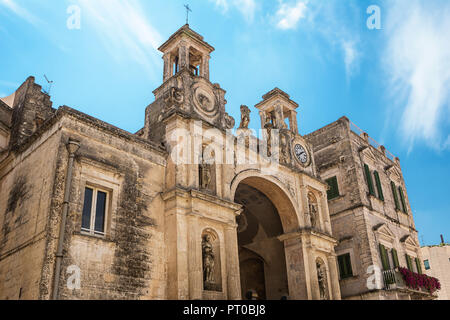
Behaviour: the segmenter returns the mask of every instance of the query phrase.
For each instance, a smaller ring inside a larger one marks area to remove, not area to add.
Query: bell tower
[[[225,110],[226,101],[225,96],[226,91],[221,88],[219,84],[210,82],[210,55],[215,49],[205,41],[203,37],[194,31],[186,24],[173,34],[159,49],[163,54],[164,65],[163,74],[163,84],[153,92],[155,96],[155,101],[147,107],[145,126],[141,136],[155,142],[167,145],[166,137],[168,124],[166,120],[175,114],[194,120],[200,120],[213,127],[223,130],[234,128],[235,120],[227,114]]]
[[[219,85],[210,81],[209,56],[215,49],[186,24],[173,34],[159,49],[163,54],[164,65],[162,85],[154,91],[155,101],[147,107],[143,137],[155,143],[162,144],[168,154],[165,172],[165,190],[161,196],[165,209],[164,231],[167,273],[167,299],[209,300],[214,299],[240,299],[236,218],[241,209],[240,205],[226,199],[223,184],[225,178],[224,165],[221,161],[222,148],[214,149],[208,148],[216,142],[215,138],[225,137],[226,130],[234,127],[235,121],[225,112],[225,91]]]
[[[185,69],[189,70],[194,76],[200,76],[209,81],[209,65],[210,55],[215,49],[205,41],[203,37],[194,31],[190,29],[188,24],[186,24],[170,37],[159,49],[163,54],[164,66],[164,70],[163,83],[171,77],[175,75],[179,72]]]

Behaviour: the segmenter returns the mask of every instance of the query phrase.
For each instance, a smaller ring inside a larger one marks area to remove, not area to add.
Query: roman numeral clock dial
[[[294,148],[294,152],[297,159],[301,164],[305,165],[308,163],[309,159],[309,158],[308,154],[303,146],[299,144],[296,144]]]

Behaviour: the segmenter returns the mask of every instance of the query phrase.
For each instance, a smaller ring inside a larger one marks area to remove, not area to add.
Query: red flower
[[[399,266],[399,270],[402,275],[407,287],[417,290],[423,289],[428,291],[432,294],[437,290],[441,290],[441,285],[438,279],[434,278],[435,277],[430,277],[424,274],[420,274],[412,272],[408,269],[400,267]]]

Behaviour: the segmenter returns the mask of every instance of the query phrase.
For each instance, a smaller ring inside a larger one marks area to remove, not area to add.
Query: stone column
[[[281,105],[276,105],[275,108],[276,127],[277,129],[281,129],[285,128],[284,118],[283,109]]]
[[[324,230],[326,234],[332,235],[332,229],[331,225],[328,204],[327,195],[326,193],[322,193],[320,194],[320,198],[321,214],[323,215],[324,225]]]
[[[308,281],[306,273],[304,252],[301,237],[301,235],[297,233],[292,233],[283,235],[277,238],[284,243],[286,261],[289,295],[290,299],[295,300],[308,300],[308,290],[307,283]]]
[[[264,111],[260,111],[259,114],[260,114],[261,124],[261,129],[264,129],[264,127],[266,123],[267,119],[266,121],[266,113]]]
[[[312,300],[319,300],[320,298],[320,291],[318,281],[317,269],[315,255],[315,250],[313,247],[309,246],[307,247],[308,255],[308,262],[310,274],[309,278],[311,290]]]
[[[171,55],[167,53],[163,55],[164,65],[164,69],[163,80],[164,82],[172,76],[172,66]]]
[[[207,79],[208,80],[210,79],[209,68],[209,64],[210,56],[208,55],[203,55],[202,58],[201,75],[203,77]]]
[[[188,216],[188,231],[189,229],[188,240],[189,242],[188,246],[189,280],[189,290],[190,300],[200,300],[204,297],[202,296],[203,290],[203,273],[202,260],[201,235],[198,227],[199,225],[199,221],[198,217],[194,216]]]
[[[237,226],[226,226],[225,229],[225,247],[226,257],[224,257],[226,260],[227,286],[228,300],[242,300],[241,291],[240,273],[239,264],[239,254],[238,249],[237,230]]]
[[[297,112],[295,111],[291,111],[290,114],[290,127],[292,132],[296,135],[300,134],[299,133],[298,128],[297,116]]]
[[[185,68],[189,68],[189,48],[186,42],[182,41],[184,42],[180,42],[179,53],[179,66],[180,70],[184,69]]]
[[[333,297],[331,298],[334,300],[341,300],[341,296],[339,280],[339,276],[337,266],[336,258],[335,254],[331,254],[327,257],[330,275],[330,281],[332,292]]]

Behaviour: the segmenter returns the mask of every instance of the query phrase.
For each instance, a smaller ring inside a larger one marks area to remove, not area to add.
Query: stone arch
[[[237,175],[233,180],[231,186],[231,196],[233,200],[235,198],[237,189],[240,184],[243,183],[260,191],[272,202],[278,211],[283,228],[284,233],[296,232],[300,227],[300,213],[298,210],[294,200],[285,185],[280,181],[274,177],[261,174],[258,170],[247,170]]]

